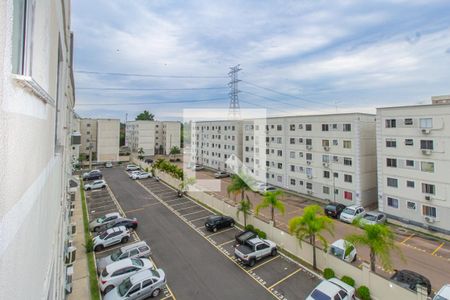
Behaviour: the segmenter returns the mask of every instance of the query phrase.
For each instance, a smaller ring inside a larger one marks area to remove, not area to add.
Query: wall
[[[119,150],[120,128],[120,119],[97,119],[97,162],[118,161],[119,157]]]

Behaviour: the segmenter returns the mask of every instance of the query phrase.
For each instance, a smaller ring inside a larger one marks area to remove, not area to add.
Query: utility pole
[[[230,88],[230,94],[229,117],[231,119],[235,119],[240,118],[240,107],[238,95],[240,91],[238,89],[238,82],[240,81],[238,78],[238,72],[242,70],[239,64],[238,65],[231,67],[230,66],[230,70],[228,74],[230,78],[230,83],[229,81],[228,85]]]

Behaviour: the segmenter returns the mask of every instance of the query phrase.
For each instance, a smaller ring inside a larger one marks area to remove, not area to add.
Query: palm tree
[[[141,148],[143,147],[139,148],[137,152],[138,154],[138,158],[142,160],[144,156],[144,152],[145,153],[143,148]]]
[[[328,246],[328,243],[324,236],[320,233],[324,230],[328,231],[333,236],[333,221],[327,216],[323,215],[321,207],[317,205],[311,205],[304,208],[303,215],[292,218],[289,222],[289,231],[295,235],[301,244],[302,240],[308,238],[310,243],[313,248],[313,266],[316,270],[316,240],[319,239],[323,244],[326,250]]]
[[[195,184],[196,180],[196,178],[194,177],[187,177],[189,178],[185,178],[179,183],[180,192],[183,193],[188,190],[188,187]]]
[[[243,215],[244,221],[244,227],[246,227],[247,223],[247,216],[251,214],[252,203],[251,202],[248,197],[249,196],[246,196],[246,200],[241,200],[239,203],[237,207],[237,211],[236,214],[238,218],[240,213],[244,214]]]
[[[270,192],[266,192],[263,197],[262,202],[256,206],[256,215],[258,215],[260,210],[264,208],[270,207],[271,211],[271,219],[275,227],[275,209],[277,209],[283,215],[285,211],[285,207],[283,203],[279,198],[284,194],[281,190],[275,190],[277,191]]]
[[[245,192],[251,190],[251,187],[253,180],[252,178],[242,172],[235,174],[231,177],[231,183],[228,185],[227,190],[228,194],[234,194],[235,196],[240,193],[241,195],[241,201],[243,201],[245,197]],[[236,198],[235,201],[236,203]]]
[[[369,225],[367,224],[362,226],[363,232],[359,234],[353,234],[346,237],[345,240],[355,245],[363,245],[369,247],[370,251],[370,261],[371,271],[375,273],[376,271],[376,258],[378,257],[382,265],[385,270],[392,270],[392,263],[390,254],[391,250],[395,250],[403,257],[400,249],[395,243],[395,239],[394,234],[389,227],[383,224],[379,224]]]

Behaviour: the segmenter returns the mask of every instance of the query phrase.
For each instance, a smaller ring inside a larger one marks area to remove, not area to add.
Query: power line
[[[89,74],[101,75],[116,76],[122,76],[139,77],[160,78],[192,78],[199,79],[218,78],[227,78],[227,76],[207,76],[185,75],[167,75],[145,74],[128,73],[108,72],[88,71],[86,70],[79,70],[74,72],[76,73]]]
[[[281,112],[290,113],[289,111],[283,110],[278,108],[272,107],[267,106],[256,103],[253,103],[249,101],[247,101],[240,99],[241,102],[261,107],[268,109],[269,108],[273,110],[276,110]]]
[[[273,102],[276,102],[288,105],[299,108],[305,108],[304,106],[300,106],[295,104],[289,103],[291,102],[286,102],[279,100],[278,100],[264,96],[260,95],[251,92],[245,91],[241,91],[244,93],[248,94],[261,98],[266,99]]]
[[[196,88],[122,88],[102,87],[80,87],[75,89],[80,90],[90,90],[111,91],[174,91],[195,90],[212,90],[223,89],[227,89],[227,87],[216,87]]]
[[[226,100],[226,98],[210,98],[212,99],[192,100],[181,100],[165,101],[161,100],[156,102],[144,102],[124,103],[76,103],[77,107],[78,105],[85,106],[106,105],[143,105],[147,104],[148,105],[155,104],[159,104],[184,103],[205,102],[214,102]]]

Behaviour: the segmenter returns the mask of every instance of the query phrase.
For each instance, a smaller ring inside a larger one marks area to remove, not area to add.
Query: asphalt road
[[[139,225],[137,232],[141,239],[147,241],[152,248],[153,258],[157,265],[165,270],[169,284],[176,298],[185,299],[274,299],[273,295],[235,265],[226,257],[218,251],[206,240],[194,230],[187,225],[171,211],[152,196],[139,184],[129,179],[122,168],[104,169],[105,179],[127,216],[139,218]]]

